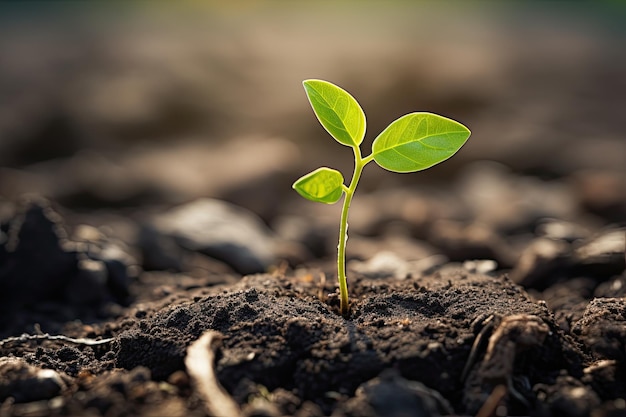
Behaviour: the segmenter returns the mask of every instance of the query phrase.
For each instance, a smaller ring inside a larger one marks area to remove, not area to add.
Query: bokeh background
[[[371,396],[395,389],[404,404],[428,404],[412,383],[423,382],[463,414],[476,414],[496,369],[516,369],[512,414],[623,415],[626,266],[626,19],[623,1],[272,1],[0,1],[0,353],[8,357],[0,365],[1,415],[206,415],[183,367],[184,346],[208,328],[228,334],[216,372],[226,388],[250,415],[338,415],[378,409]],[[336,306],[336,253],[340,204],[329,206],[304,200],[290,188],[295,179],[323,165],[351,176],[352,150],[335,142],[317,122],[300,83],[307,78],[323,78],[344,87],[358,99],[367,114],[368,132],[362,148],[367,155],[374,137],[393,120],[412,111],[430,111],[458,120],[474,132],[464,147],[451,159],[422,173],[392,174],[372,164],[366,168],[350,211],[347,269],[355,322],[343,332],[325,312],[318,321],[311,314]],[[523,362],[505,352],[474,366],[471,354],[468,378],[446,367],[469,355],[474,333],[512,336],[526,321],[532,334]],[[26,342],[30,335],[43,340],[43,333],[114,341],[102,348]],[[329,395],[306,369],[331,369]],[[425,337],[414,344],[403,337],[388,338],[397,327]],[[400,374],[368,380],[389,364],[403,369]],[[271,308],[266,300],[283,300],[299,317]],[[454,301],[468,294],[465,313]],[[328,342],[316,342],[328,330],[334,333]],[[490,369],[492,358],[510,362]],[[26,334],[17,344],[3,339]],[[496,390],[486,404],[499,402]],[[272,344],[256,345],[257,335]],[[552,332],[542,343],[546,323]],[[362,394],[349,398],[360,383]],[[282,382],[285,375],[303,380]]]
[[[466,146],[449,161],[420,174],[393,175],[373,166],[367,168],[358,193],[401,186],[439,190],[473,186],[476,178],[489,181],[503,171],[566,184],[611,220],[621,222],[626,168],[626,32],[624,8],[617,2],[290,2],[244,1],[195,3],[175,6],[162,2],[3,2],[0,11],[0,199],[13,202],[25,193],[41,194],[72,210],[122,209],[183,203],[201,197],[222,198],[253,210],[270,223],[277,213],[299,204],[290,186],[294,179],[322,165],[338,168],[348,177],[353,163],[350,150],[334,142],[318,124],[305,97],[300,81],[319,77],[339,84],[359,99],[369,120],[364,152],[368,153],[372,140],[391,120],[411,111],[432,111],[459,120],[474,132]],[[488,201],[490,194],[480,185],[472,195]],[[512,191],[516,198],[530,198],[521,189]]]

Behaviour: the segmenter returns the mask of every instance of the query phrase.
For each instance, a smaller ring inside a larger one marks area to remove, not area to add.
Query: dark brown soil
[[[0,364],[3,410],[13,415],[205,415],[204,408],[187,376],[184,361],[187,347],[209,329],[225,336],[214,367],[220,382],[242,408],[245,415],[354,416],[401,415],[475,415],[489,406],[491,397],[500,395],[491,407],[505,406],[510,415],[588,415],[593,411],[618,409],[625,390],[626,303],[623,298],[603,298],[590,303],[568,333],[560,326],[545,302],[537,302],[504,275],[490,276],[471,272],[460,266],[448,266],[428,275],[411,271],[403,278],[367,279],[355,273],[351,276],[352,305],[349,318],[338,316],[334,282],[320,282],[319,275],[280,273],[247,276],[238,283],[187,290],[177,275],[170,275],[158,285],[173,287],[171,296],[131,306],[120,319],[95,326],[64,325],[65,335],[95,339],[113,337],[110,343],[94,346],[56,342],[6,342],[0,349],[5,358]],[[43,369],[53,369],[55,377],[39,375]],[[151,292],[138,282],[133,291]]]
[[[56,4],[32,14],[31,2],[0,2],[0,13],[0,416],[172,417],[465,416],[613,417],[626,415],[626,105],[623,13],[600,2],[579,2],[581,7],[544,6],[542,2],[506,2],[507,8],[427,8],[424,2],[389,1],[306,7],[285,2],[245,2],[171,13],[143,4],[121,13],[121,2],[49,14]],[[411,111],[432,111],[461,121],[474,132],[465,146],[449,161],[414,175],[400,175],[367,166],[351,208],[347,264],[351,306],[348,317],[339,315],[335,258],[340,207],[303,201],[290,187],[295,179],[324,164],[350,177],[352,154],[329,137],[310,112],[300,80],[319,76],[347,88],[361,102],[368,117],[368,132],[361,149],[368,155],[373,138],[392,120]]]

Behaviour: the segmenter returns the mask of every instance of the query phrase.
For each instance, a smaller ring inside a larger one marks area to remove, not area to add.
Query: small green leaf
[[[453,120],[431,113],[410,113],[394,121],[374,140],[372,148],[374,159],[379,166],[390,171],[402,173],[424,170],[449,158],[457,152],[467,140],[471,133],[467,127]]]
[[[330,168],[322,167],[302,177],[295,182],[292,187],[295,190],[302,196],[310,200],[327,204],[332,204],[338,201],[341,197],[343,193],[343,186],[344,180],[342,174],[338,171]]]
[[[340,143],[347,146],[356,147],[360,145],[364,138],[366,127],[366,121],[364,112],[358,103],[349,93],[337,86],[327,81],[317,80],[311,79],[303,82],[306,94],[319,121],[332,137]]]

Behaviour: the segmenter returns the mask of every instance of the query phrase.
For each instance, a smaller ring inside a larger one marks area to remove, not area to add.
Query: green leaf
[[[457,152],[467,140],[471,133],[467,127],[453,120],[431,113],[410,113],[394,121],[374,140],[372,147],[374,159],[379,166],[390,171],[402,173],[424,170],[449,158]]]
[[[332,204],[338,201],[341,197],[343,193],[343,186],[344,180],[342,174],[338,171],[330,168],[322,167],[302,177],[295,182],[292,187],[295,190],[302,196],[310,200],[327,204]]]
[[[310,79],[303,82],[306,94],[319,121],[332,137],[340,143],[347,146],[358,147],[363,140],[366,128],[366,121],[364,112],[358,103],[349,93],[337,86],[327,81]]]

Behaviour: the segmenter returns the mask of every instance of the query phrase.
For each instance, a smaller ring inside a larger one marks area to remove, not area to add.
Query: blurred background
[[[368,132],[361,148],[369,156],[372,140],[392,121],[407,113],[426,110],[460,121],[473,132],[468,141],[450,160],[420,173],[393,174],[371,164],[365,170],[351,208],[347,262],[350,286],[355,273],[368,278],[413,277],[458,269],[487,274],[507,272],[510,279],[549,304],[562,330],[578,329],[573,338],[606,362],[582,382],[560,372],[565,395],[543,382],[535,387],[556,411],[584,387],[614,387],[605,392],[583,391],[589,404],[619,397],[624,386],[611,379],[623,373],[623,322],[617,313],[624,300],[589,302],[592,298],[626,297],[626,8],[623,1],[291,1],[0,1],[0,338],[45,332],[86,337],[116,336],[136,320],[153,317],[149,301],[170,306],[191,296],[179,293],[239,281],[243,275],[277,271],[294,278],[280,294],[318,294],[323,301],[335,288],[337,233],[341,204],[329,206],[304,200],[290,187],[297,178],[323,165],[352,176],[352,150],[335,142],[316,121],[301,84],[304,79],[321,78],[342,86],[360,102],[367,116]],[[103,402],[90,394],[71,400],[83,411],[102,406],[111,413],[124,381],[145,382],[145,372],[89,383],[104,367],[135,366],[133,350],[142,351],[153,339],[136,339],[121,335],[119,354],[26,348],[21,355],[45,368],[63,369],[108,397]],[[151,351],[163,346],[171,363],[182,339],[155,343]],[[29,415],[44,407],[65,407],[55,400],[24,404]],[[187,322],[187,313],[178,308],[166,321]],[[158,396],[136,396],[137,401],[165,398],[160,387]],[[244,307],[230,316],[249,320]],[[11,400],[1,398],[3,410],[14,410]],[[286,391],[278,396],[291,405],[293,396]],[[150,338],[167,335],[154,326]],[[209,326],[222,326],[221,312]],[[475,307],[498,314],[500,307]],[[114,383],[113,395],[99,389]],[[261,290],[274,296],[274,284]]]
[[[201,197],[221,198],[249,208],[270,224],[280,211],[299,211],[302,203],[289,186],[296,178],[322,165],[341,169],[348,178],[352,168],[352,152],[333,141],[315,120],[300,82],[307,78],[323,78],[342,86],[358,99],[369,119],[364,151],[368,155],[372,140],[391,120],[411,111],[432,111],[460,121],[473,131],[471,139],[453,159],[420,174],[394,175],[372,165],[367,168],[358,193],[408,186],[418,190],[455,191],[471,189],[469,200],[480,199],[489,204],[502,204],[502,199],[490,200],[493,187],[507,198],[534,199],[527,204],[548,204],[543,195],[559,195],[551,188],[537,198],[524,191],[524,184],[497,180],[503,176],[515,175],[572,186],[577,203],[589,207],[609,221],[624,221],[624,191],[626,172],[626,32],[624,8],[617,2],[297,2],[241,1],[196,3],[174,6],[159,2],[120,3],[116,2],[3,2],[0,6],[0,200],[13,201],[26,193],[41,194],[72,210],[119,209],[180,204]]]

